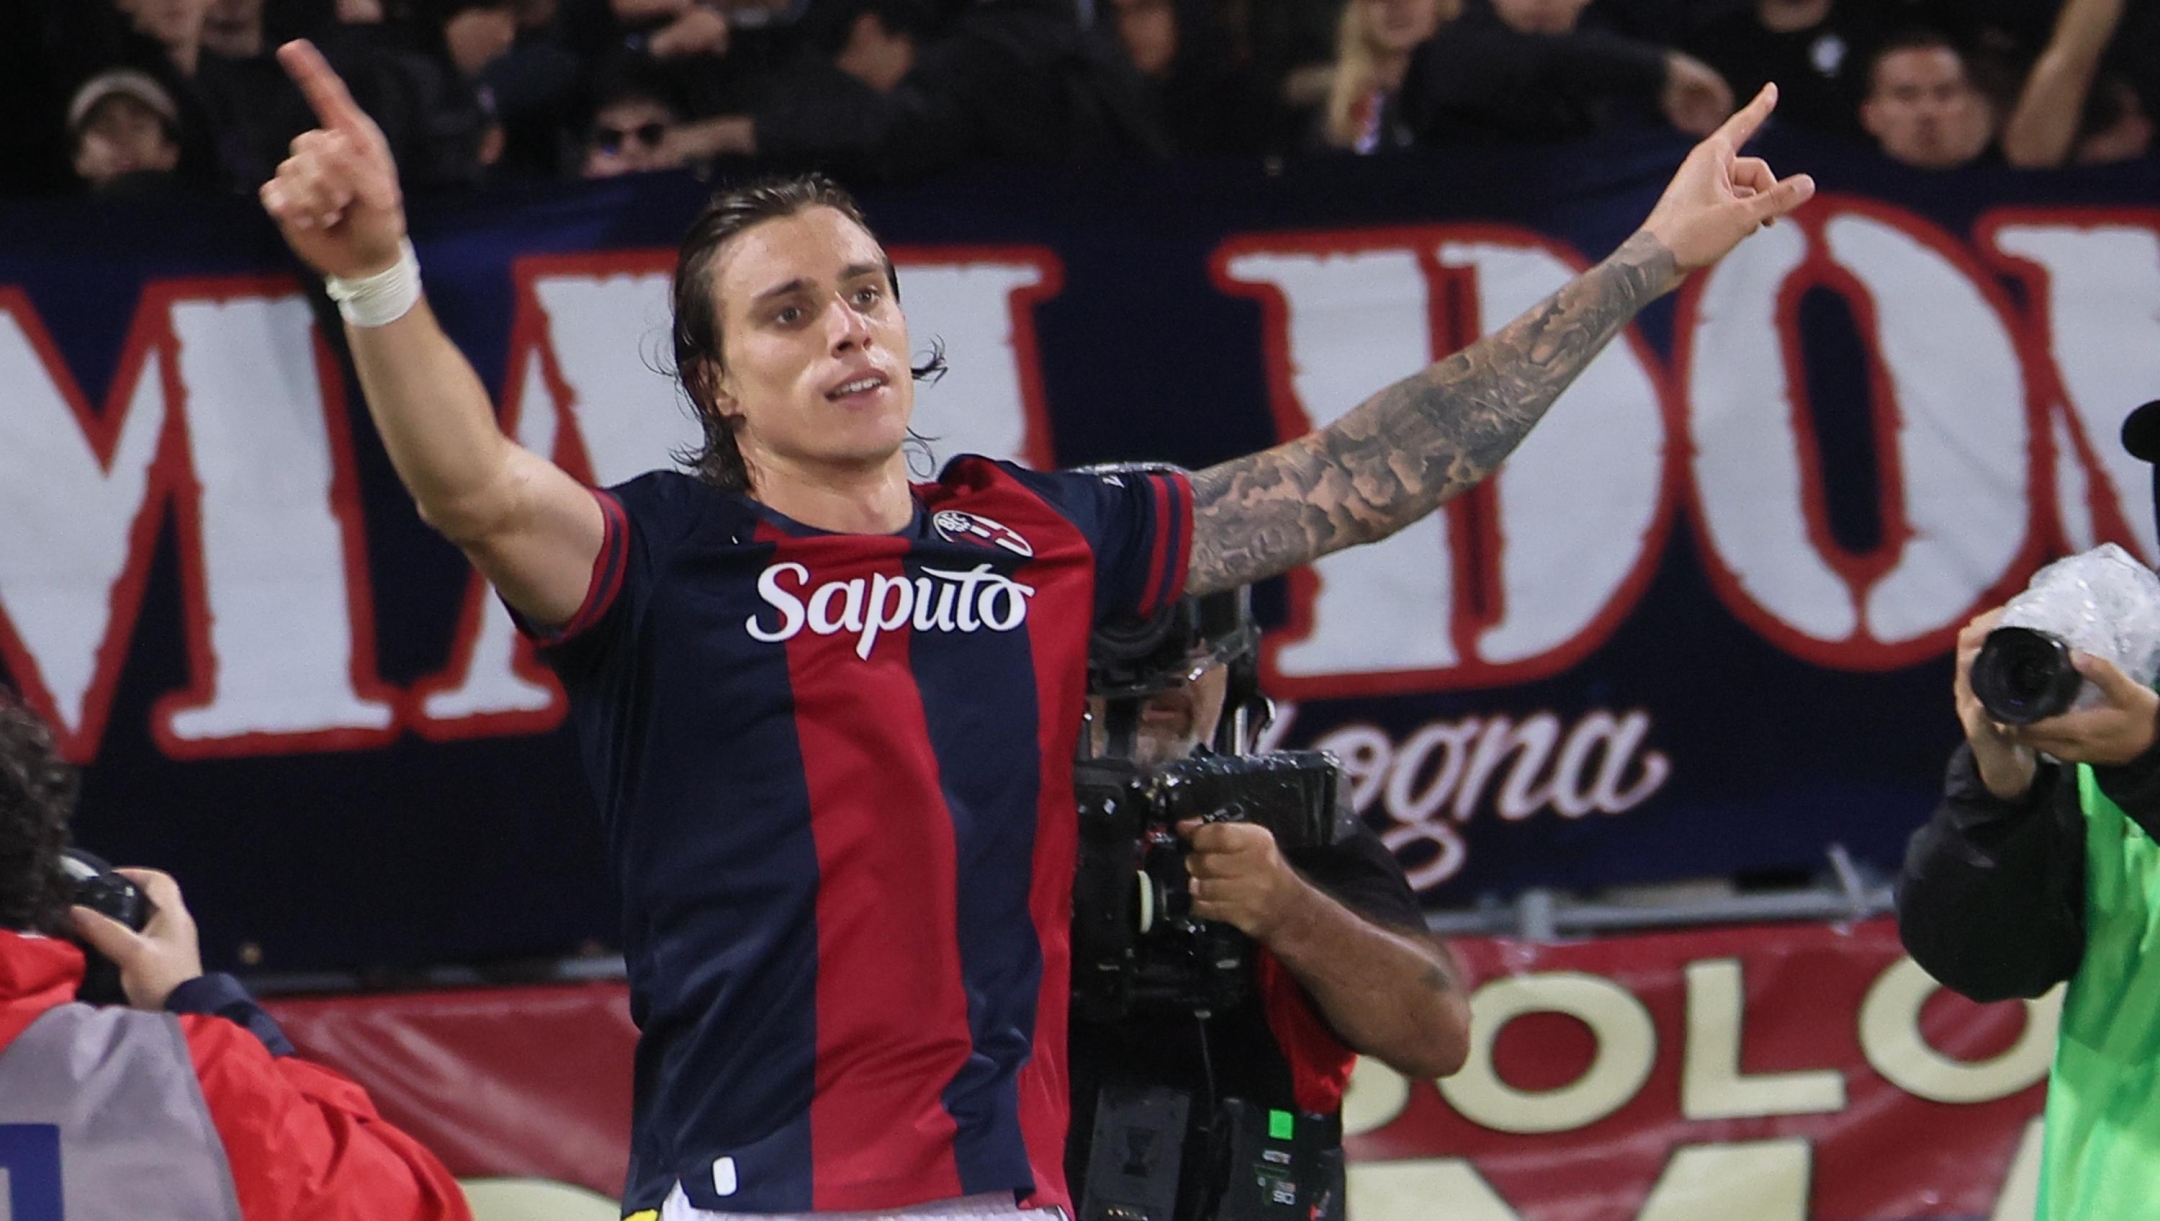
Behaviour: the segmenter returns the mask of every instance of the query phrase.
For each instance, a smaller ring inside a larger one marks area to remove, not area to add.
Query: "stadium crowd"
[[[743,156],[776,169],[821,168],[858,183],[909,179],[982,160],[1135,158],[1565,141],[1621,126],[1666,126],[1699,137],[1768,79],[1781,85],[1780,120],[1876,144],[1890,158],[1935,171],[1992,158],[2020,168],[2095,163],[2148,155],[2160,90],[2160,5],[2147,0],[745,0],[17,0],[0,19],[0,194],[204,188],[250,193],[272,174],[309,114],[272,55],[286,38],[313,38],[388,136],[408,188],[423,192],[489,181],[613,175]]]

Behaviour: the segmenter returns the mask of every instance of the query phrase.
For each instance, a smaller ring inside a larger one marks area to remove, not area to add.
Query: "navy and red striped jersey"
[[[1191,537],[1191,488],[1176,474],[1047,474],[965,457],[916,489],[913,523],[891,537],[824,533],[677,472],[651,473],[600,495],[608,526],[585,607],[559,631],[537,635],[566,686],[624,902],[624,943],[639,1041],[627,1210],[657,1208],[678,1181],[693,1205],[734,1212],[877,1209],[1009,1189],[1031,1205],[1069,1204],[1061,1165],[1069,1110],[1065,1067],[1070,895],[1077,839],[1071,765],[1084,707],[1086,655],[1093,623],[1114,612],[1149,612],[1181,596]]]

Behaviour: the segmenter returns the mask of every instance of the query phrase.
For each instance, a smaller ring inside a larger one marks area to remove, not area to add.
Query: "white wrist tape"
[[[380,327],[395,321],[408,313],[421,297],[420,271],[415,252],[409,240],[401,240],[400,257],[392,267],[369,276],[350,280],[335,276],[324,277],[326,290],[346,321],[357,327]]]

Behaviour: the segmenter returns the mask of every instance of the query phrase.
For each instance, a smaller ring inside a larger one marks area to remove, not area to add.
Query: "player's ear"
[[[731,421],[739,421],[742,413],[738,402],[729,385],[730,380],[715,360],[700,356],[682,371],[682,379],[698,409]]]

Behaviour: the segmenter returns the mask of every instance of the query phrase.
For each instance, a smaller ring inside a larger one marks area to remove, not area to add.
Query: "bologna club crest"
[[[993,520],[959,510],[944,510],[934,514],[933,525],[942,537],[951,541],[967,540],[999,547],[1023,557],[1033,558],[1033,550],[1027,540],[1015,531]]]

